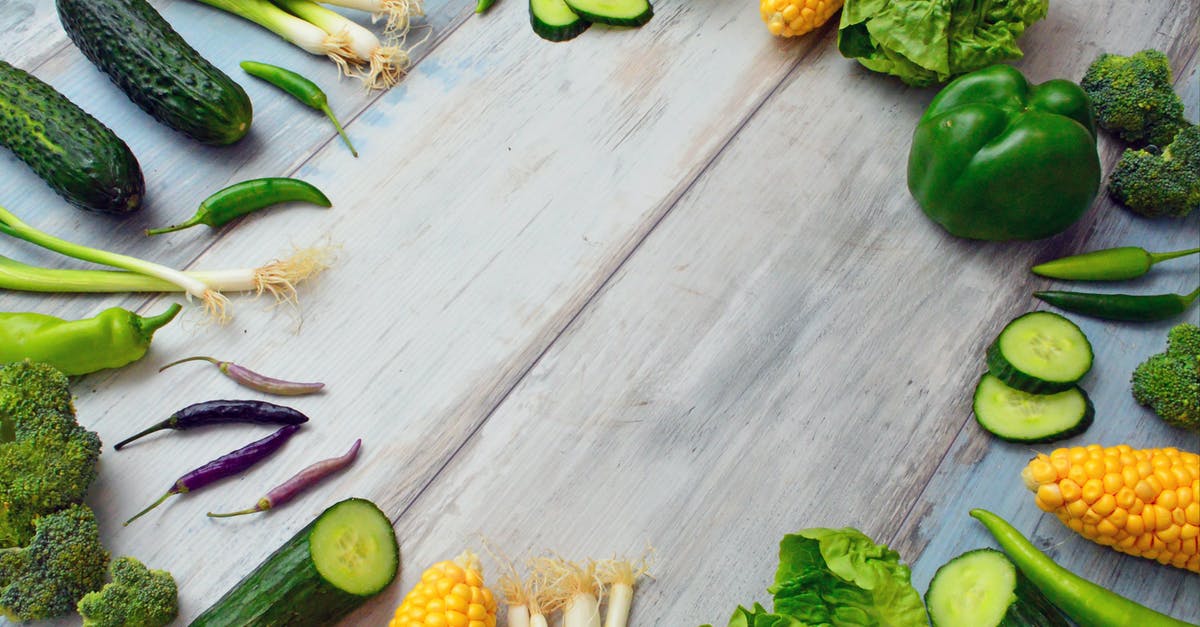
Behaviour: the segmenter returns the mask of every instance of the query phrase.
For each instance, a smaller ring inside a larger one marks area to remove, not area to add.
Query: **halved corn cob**
[[[1084,447],[1059,448],[1048,455],[1038,454],[1021,473],[1026,486],[1035,493],[1038,507],[1055,515],[1072,529],[1089,539],[1118,551],[1148,558],[1200,574],[1200,455],[1172,448],[1134,449],[1126,444],[1108,448],[1095,444]]]
[[[477,556],[468,550],[455,559],[437,563],[427,569],[422,575],[421,580],[405,597],[389,623],[389,627],[496,627],[497,604],[492,592],[484,586],[480,562]]]
[[[836,12],[842,7],[844,0],[760,0],[760,13],[770,33],[777,36],[790,37],[803,35],[823,25]]]

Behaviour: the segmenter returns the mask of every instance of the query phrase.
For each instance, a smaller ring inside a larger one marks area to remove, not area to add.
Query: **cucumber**
[[[650,21],[653,16],[653,10],[651,4],[646,0],[565,0],[566,4],[576,13],[589,22],[601,23],[616,26],[641,26]]]
[[[572,11],[563,0],[529,0],[529,9],[531,24],[535,33],[544,39],[555,42],[567,41],[574,38],[586,30],[590,26],[590,22],[584,20],[577,14]]]
[[[1053,605],[1016,568],[1003,552],[986,548],[967,552],[954,558],[939,568],[931,580],[925,596],[925,602],[933,627],[1068,627],[1069,624]]]
[[[1091,369],[1093,358],[1092,347],[1081,329],[1067,318],[1051,312],[1037,311],[1020,316],[1007,324],[987,351],[987,364],[990,372],[1011,387],[1031,393],[1044,394],[1069,390]]]
[[[331,506],[284,544],[212,606],[192,622],[192,626],[226,627],[256,625],[320,626],[334,624],[390,585],[399,571],[399,549],[391,522],[375,504],[367,500],[351,498]]]
[[[245,91],[229,77],[202,57],[144,0],[56,0],[60,20],[69,37],[90,61],[105,73],[136,104],[163,124],[205,144],[224,145],[236,142],[248,133],[252,117],[252,105]]]
[[[974,393],[973,406],[975,417],[980,426],[990,433],[1006,441],[1030,443],[1050,442],[1070,437],[1084,432],[1092,423],[1094,416],[1094,407],[1087,394],[1077,386],[1065,391],[1045,395],[1028,393],[1008,386],[998,378],[990,374],[983,374]]]
[[[140,207],[145,191],[143,174],[135,157],[127,145],[109,129],[49,85],[18,68],[0,60],[0,142],[28,165],[59,194],[74,206],[87,210],[115,214],[129,213]]]

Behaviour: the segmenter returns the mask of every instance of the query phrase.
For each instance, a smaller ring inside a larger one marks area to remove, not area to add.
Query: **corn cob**
[[[760,12],[769,32],[774,35],[784,37],[801,36],[823,25],[842,7],[844,0],[760,0]]]
[[[1036,493],[1036,504],[1044,511],[1053,513],[1067,526],[1091,540],[1119,551],[1200,573],[1200,455],[1171,448],[1136,450],[1127,445],[1106,448],[1095,444],[1084,447],[1059,448],[1048,455],[1038,454],[1021,473],[1027,488]]]
[[[389,627],[496,627],[497,604],[492,592],[484,586],[479,558],[468,550],[455,559],[434,564],[423,573],[420,581],[405,597],[389,623]]]

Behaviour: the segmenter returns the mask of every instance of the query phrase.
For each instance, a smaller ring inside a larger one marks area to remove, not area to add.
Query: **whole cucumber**
[[[27,164],[58,193],[70,203],[85,210],[116,214],[128,213],[140,208],[144,193],[144,179],[137,160],[127,145],[107,127],[43,81],[5,62],[0,60],[0,142]]]
[[[88,59],[106,74],[135,103],[162,123],[202,143],[213,145],[233,144],[248,132],[252,117],[252,105],[245,91],[227,75],[207,61],[195,50],[144,0],[57,0],[56,5],[60,20],[69,37]]]

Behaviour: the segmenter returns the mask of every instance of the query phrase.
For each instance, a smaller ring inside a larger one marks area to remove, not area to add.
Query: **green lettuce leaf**
[[[1003,61],[1020,58],[1023,54],[1016,42],[1027,26],[1046,16],[1049,0],[847,0],[842,10],[838,41],[839,51],[848,58],[854,58],[871,70],[896,76],[910,85],[924,86],[947,81],[956,76]]]

